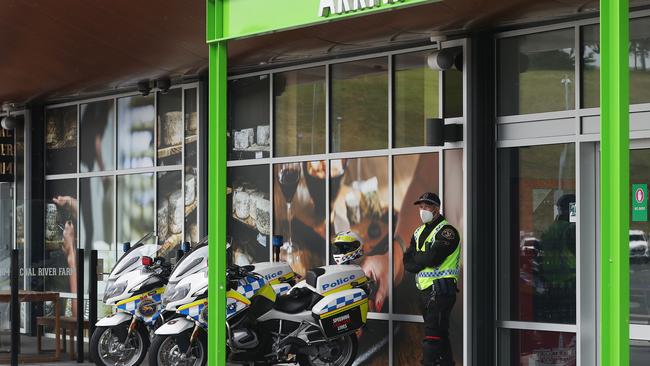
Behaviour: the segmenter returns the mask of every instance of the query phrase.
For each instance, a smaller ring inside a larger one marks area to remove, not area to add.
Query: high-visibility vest
[[[416,285],[419,290],[424,290],[430,287],[437,280],[445,278],[451,278],[457,281],[460,274],[460,242],[456,249],[437,267],[426,267],[416,274]],[[419,242],[420,236],[427,225],[422,225],[416,230],[414,234],[416,249],[419,252],[425,252],[435,240],[437,234],[444,226],[449,225],[447,221],[443,219],[431,232],[420,247]]]

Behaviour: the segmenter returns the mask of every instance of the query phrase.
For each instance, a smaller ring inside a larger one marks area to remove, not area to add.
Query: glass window
[[[185,202],[182,187],[182,175],[181,171],[171,171],[157,173],[157,223],[158,243],[161,247],[158,253],[167,258],[171,258],[176,255],[175,251],[183,240],[183,232],[185,213]]]
[[[281,252],[281,260],[288,262],[296,272],[303,276],[308,269],[320,266],[326,265],[325,220],[326,215],[325,206],[326,161],[309,161],[311,162],[276,164],[274,168],[274,235],[282,235],[284,242]]]
[[[48,109],[46,111],[46,174],[50,175],[55,174],[77,173],[77,105],[71,106]]]
[[[559,144],[505,149],[498,151],[499,166],[498,179],[498,259],[499,316],[501,320],[511,320],[574,324],[576,319],[576,243],[575,148],[573,144]]]
[[[576,365],[576,336],[572,333],[551,332],[543,331],[501,329],[499,332],[499,347],[497,352],[499,359],[498,365],[522,366],[537,365]]]
[[[154,230],[155,209],[154,204],[155,195],[154,182],[155,177],[153,173],[143,173],[145,174],[123,175],[117,177],[117,243],[123,243],[128,241],[133,243]]]
[[[630,81],[630,104],[646,103],[650,102],[650,30],[650,18],[630,19],[629,38],[630,36],[629,57]],[[582,27],[582,58],[583,68],[582,101],[583,107],[597,107],[601,104],[599,98],[600,88],[600,53],[599,24]]]
[[[80,178],[79,182],[80,212],[80,247],[85,248],[87,252],[91,250],[98,250],[98,259],[101,263],[102,273],[110,271],[115,263],[117,249],[114,240],[113,224],[114,218],[114,179],[111,175],[106,177]]]
[[[511,115],[558,111],[574,109],[575,103],[575,69],[574,28],[566,29],[506,38],[498,40],[498,115]]]
[[[650,364],[650,343],[646,340],[630,340],[630,366],[644,366]]]
[[[325,70],[324,66],[281,73],[274,74],[274,149],[274,156],[287,156],[317,154],[325,153]]]
[[[118,169],[126,169],[133,168],[150,167],[154,166],[154,124],[155,116],[154,95],[147,96],[134,96],[121,98],[117,100],[118,115],[117,119],[118,129],[117,143],[118,153]]]
[[[389,271],[388,240],[389,235],[388,224],[389,187],[388,182],[388,157],[383,157],[334,160],[330,160],[330,193],[331,215],[330,225],[331,242],[337,233],[349,230],[353,231],[362,238],[364,254],[361,265],[367,276],[377,283],[377,289],[370,297],[370,311],[379,312],[387,312],[388,304]]]
[[[198,178],[198,157],[197,153],[198,135],[198,129],[197,88],[185,89],[185,175],[184,179],[185,209],[185,241],[189,241],[195,243],[199,241],[198,218],[199,185]]]
[[[94,172],[99,171],[114,170],[114,101],[111,99],[80,105],[80,112],[81,116],[79,149],[80,169],[81,172]]]
[[[423,192],[433,192],[440,195],[439,186],[439,153],[429,153],[427,154],[401,155],[393,157],[393,168],[394,238],[397,243],[393,246],[394,266],[393,311],[396,313],[416,315],[421,315],[419,294],[415,284],[415,275],[404,270],[403,261],[403,252],[399,240],[406,247],[410,246],[410,240],[415,230],[422,224],[419,214],[419,210],[413,204]]]
[[[270,150],[270,86],[269,75],[257,76],[233,80],[228,83],[228,93],[229,102],[228,106],[229,156],[231,160],[247,159],[268,158]]]
[[[427,51],[396,55],[394,61],[394,147],[402,147],[423,146],[425,142],[425,119],[430,118],[439,118],[439,80],[440,72],[432,70],[427,63],[427,58],[431,50]]]
[[[463,103],[464,97],[463,92],[464,88],[463,79],[463,72],[455,69],[450,69],[443,72],[444,84],[443,98],[444,100],[444,117],[446,118],[463,117]]]
[[[242,265],[258,262],[268,261],[270,252],[269,243],[270,231],[271,205],[269,193],[269,166],[249,166],[228,168],[228,196],[227,201],[229,206],[228,213],[227,231],[231,241],[235,263]]]
[[[358,350],[354,365],[363,366],[374,366],[389,365],[389,322],[384,320],[368,320],[362,331],[357,333],[358,341]]]
[[[44,268],[56,268],[56,274],[44,277],[45,291],[74,292],[76,288],[76,276],[75,272],[76,266],[77,228],[78,206],[76,186],[76,179],[46,181],[45,229]]]
[[[650,230],[650,222],[631,213],[634,211],[630,211],[630,230],[629,234],[630,266],[630,322],[636,324],[648,324],[648,319],[650,316],[650,286],[645,274],[650,272],[650,249],[648,245]],[[650,185],[650,149],[634,149],[630,151],[630,189],[632,193],[631,200],[636,199],[636,190],[633,190],[634,185]],[[630,201],[630,207],[634,207],[636,202]]]
[[[377,58],[331,65],[331,108],[330,133],[332,141],[331,151],[336,152],[383,149],[387,148],[388,134],[388,57]]]
[[[165,93],[161,92],[157,93],[158,100],[157,101],[158,131],[157,150],[158,166],[181,165],[184,134],[183,117],[183,100],[181,88],[174,88]]]

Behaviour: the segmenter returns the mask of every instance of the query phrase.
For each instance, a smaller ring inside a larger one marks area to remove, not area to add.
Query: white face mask
[[[420,217],[423,223],[428,223],[432,221],[434,217],[434,213],[430,211],[426,210],[420,209]]]

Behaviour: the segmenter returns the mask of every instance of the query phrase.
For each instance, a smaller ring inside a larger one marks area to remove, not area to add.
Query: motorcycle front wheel
[[[168,366],[205,366],[207,361],[207,341],[205,333],[201,332],[196,342],[190,345],[191,349],[189,355],[185,350],[181,350],[174,337],[170,335],[156,335],[152,342],[149,354],[149,365]]]
[[[301,354],[297,355],[297,361],[300,366],[351,366],[355,360],[358,350],[358,342],[355,334],[352,333],[331,341],[324,345],[320,345],[318,355],[313,355]]]
[[[90,342],[90,351],[92,359],[97,366],[133,366],[141,364],[145,357],[149,346],[149,335],[147,331],[144,327],[139,326],[126,342],[121,342],[117,334],[125,334],[130,323],[126,322],[112,327],[97,327],[92,336]]]

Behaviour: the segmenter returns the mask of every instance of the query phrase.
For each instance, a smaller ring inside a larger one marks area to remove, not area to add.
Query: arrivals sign
[[[633,184],[632,191],[633,196],[632,199],[632,222],[644,222],[648,221],[648,189],[647,184]]]
[[[252,36],[343,19],[406,7],[436,2],[441,0],[223,0],[223,35],[220,39],[232,39]],[[217,28],[221,24],[215,24]],[[222,32],[215,32],[216,35]]]

